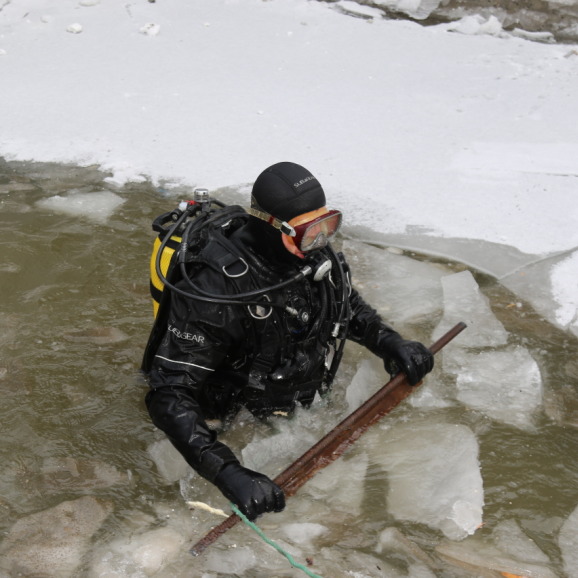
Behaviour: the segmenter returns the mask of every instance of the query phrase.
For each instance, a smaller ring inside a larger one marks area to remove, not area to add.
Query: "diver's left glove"
[[[392,377],[401,371],[406,374],[408,381],[411,385],[416,385],[422,380],[424,376],[432,370],[434,366],[434,357],[431,351],[420,342],[403,339],[398,333],[393,332],[381,338],[380,343],[385,369]]]
[[[279,512],[285,508],[285,498],[283,490],[265,475],[251,470],[242,466],[237,462],[225,464],[217,475],[214,482],[224,496],[234,503],[249,520],[253,520],[263,513],[272,511]]]

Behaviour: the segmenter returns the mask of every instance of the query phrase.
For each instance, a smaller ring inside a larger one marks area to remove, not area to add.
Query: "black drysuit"
[[[155,329],[158,339],[148,346],[143,367],[148,375],[150,390],[146,397],[146,404],[154,424],[164,432],[189,464],[202,476],[212,482],[226,464],[238,461],[230,449],[216,439],[216,433],[208,428],[205,419],[223,418],[243,405],[260,417],[278,411],[291,411],[296,403],[309,404],[317,391],[323,393],[329,388],[338,359],[330,372],[332,356],[339,356],[335,335],[358,342],[386,361],[394,361],[394,346],[403,341],[349,285],[348,274],[340,276],[339,271],[348,271],[343,257],[326,248],[320,252],[334,260],[331,276],[323,281],[314,281],[310,276],[285,288],[269,291],[258,299],[259,305],[222,304],[192,299],[173,291],[164,297],[163,314]],[[230,250],[205,251],[209,258],[190,266],[191,277],[197,287],[210,293],[228,295],[274,285],[296,273],[304,263],[296,258],[278,268],[235,240],[234,234],[232,239],[236,254],[231,259]],[[175,285],[184,291],[192,291],[187,281],[182,279]]]

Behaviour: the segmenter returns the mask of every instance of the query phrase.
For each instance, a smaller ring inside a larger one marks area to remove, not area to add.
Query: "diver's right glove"
[[[279,512],[285,508],[285,498],[283,490],[265,475],[243,467],[237,462],[225,464],[216,477],[214,483],[227,499],[233,502],[249,520],[253,520],[263,513],[272,511]]]

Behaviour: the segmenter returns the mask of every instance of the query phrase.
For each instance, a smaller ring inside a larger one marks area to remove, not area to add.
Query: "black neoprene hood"
[[[269,167],[260,174],[253,185],[251,205],[268,213],[279,219],[288,221],[299,215],[324,207],[326,203],[324,191],[317,179],[306,168],[291,162],[280,162]]]

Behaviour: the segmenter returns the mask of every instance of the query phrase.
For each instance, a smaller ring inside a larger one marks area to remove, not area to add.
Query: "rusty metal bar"
[[[299,458],[274,479],[275,483],[282,488],[287,497],[294,495],[299,488],[316,473],[340,457],[364,432],[392,410],[416,388],[421,382],[414,386],[408,384],[405,375],[400,373],[393,378],[356,410],[348,416]],[[190,549],[191,554],[198,555],[214,542],[223,534],[241,520],[236,514],[232,515],[210,531]],[[466,323],[460,322],[429,347],[433,354],[438,352],[466,328]]]

